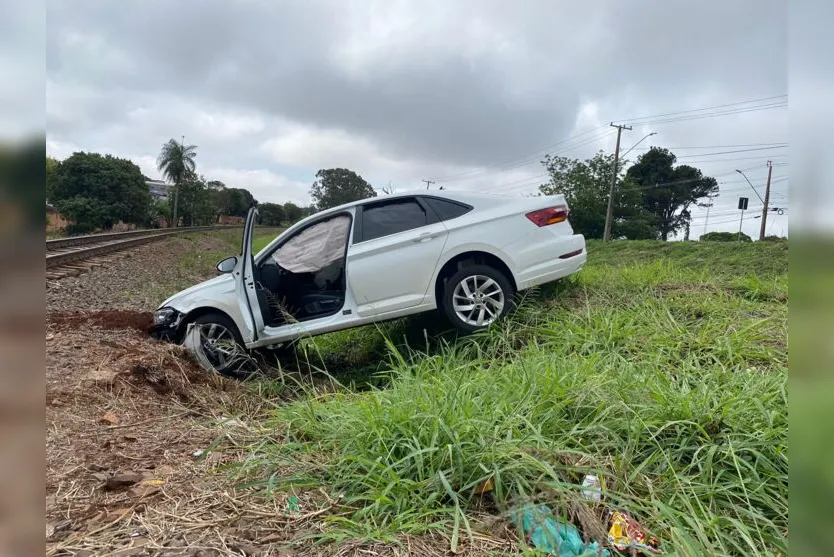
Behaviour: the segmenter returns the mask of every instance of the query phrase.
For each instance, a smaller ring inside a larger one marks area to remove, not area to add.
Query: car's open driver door
[[[253,241],[255,222],[258,214],[257,209],[254,205],[249,209],[244,228],[241,256],[241,261],[238,267],[235,278],[236,283],[235,288],[242,315],[247,322],[247,326],[250,330],[248,336],[246,331],[241,331],[244,342],[248,343],[259,340],[263,334],[264,322],[257,295],[257,285],[254,266]]]

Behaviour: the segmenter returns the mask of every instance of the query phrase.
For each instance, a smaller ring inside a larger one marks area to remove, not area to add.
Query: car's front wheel
[[[455,327],[464,332],[469,333],[484,329],[502,317],[511,309],[513,302],[513,289],[508,279],[499,271],[489,266],[480,264],[461,268],[446,281],[441,306],[444,314]]]
[[[182,346],[194,354],[200,365],[208,370],[212,370],[224,375],[235,377],[244,377],[251,359],[244,346],[237,328],[233,321],[225,315],[218,313],[208,313],[198,317],[188,324]]]

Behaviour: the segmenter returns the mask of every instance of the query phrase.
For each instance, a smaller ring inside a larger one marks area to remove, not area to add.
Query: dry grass
[[[234,487],[225,473],[229,465],[241,462],[245,455],[240,448],[267,438],[276,443],[276,432],[259,429],[259,419],[280,400],[259,396],[244,384],[200,371],[189,354],[176,346],[154,342],[131,325],[130,314],[119,320],[110,311],[104,320],[99,314],[53,314],[47,325],[46,447],[47,451],[46,497],[46,555],[53,555],[445,555],[450,541],[442,536],[416,538],[405,536],[384,543],[352,541],[337,548],[317,546],[304,536],[325,530],[328,516],[338,514],[340,505],[321,489],[281,493],[267,499],[250,489]],[[466,553],[486,555],[509,547],[508,542],[485,537],[474,541]],[[127,473],[137,473],[138,482],[118,489],[106,489],[107,478]]]

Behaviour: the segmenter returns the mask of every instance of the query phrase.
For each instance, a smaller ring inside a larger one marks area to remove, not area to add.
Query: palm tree
[[[177,211],[179,187],[184,177],[190,172],[194,172],[196,168],[195,160],[196,154],[196,145],[184,145],[184,137],[183,142],[178,143],[173,139],[171,139],[163,145],[157,160],[157,166],[160,172],[162,172],[166,180],[175,184],[174,191],[174,199],[172,225],[177,226]]]

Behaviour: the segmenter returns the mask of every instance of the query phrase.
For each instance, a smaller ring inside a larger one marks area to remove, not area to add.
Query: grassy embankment
[[[337,389],[307,387],[294,402],[276,407],[263,431],[279,432],[258,443],[237,475],[272,491],[322,489],[343,496],[322,536],[326,541],[353,538],[392,540],[401,534],[446,533],[454,546],[497,516],[507,518],[512,507],[535,498],[570,517],[589,535],[594,535],[594,520],[575,521],[580,506],[602,518],[604,510],[583,504],[578,487],[585,472],[603,476],[606,486],[602,507],[627,510],[660,536],[664,548],[694,554],[759,554],[787,552],[788,467],[787,448],[787,243],[720,244],[716,243],[590,242],[588,265],[580,274],[528,295],[513,318],[485,333],[464,339],[423,334],[424,317],[322,336],[312,342],[321,364],[341,384]],[[495,489],[487,495],[474,494],[475,487],[492,477]]]

